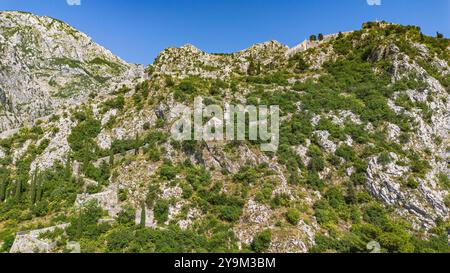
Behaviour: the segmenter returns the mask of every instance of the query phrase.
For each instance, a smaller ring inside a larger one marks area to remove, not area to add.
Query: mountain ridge
[[[80,240],[83,252],[366,252],[369,242],[378,241],[383,252],[449,252],[446,230],[449,226],[450,193],[449,172],[450,40],[423,35],[418,27],[369,21],[359,30],[324,37],[322,42],[305,42],[292,49],[272,40],[232,54],[208,54],[191,45],[163,50],[152,65],[135,73],[118,73],[119,79],[104,87],[99,84],[88,86],[78,102],[51,111],[48,117],[0,138],[0,241],[4,242],[3,251],[24,252],[62,252],[66,241]],[[174,109],[185,104],[191,107],[194,97],[203,96],[206,104],[238,103],[252,105],[279,105],[281,120],[279,150],[273,153],[262,152],[255,141],[212,142],[175,141],[170,138],[170,127],[176,120]],[[83,58],[79,63],[66,63],[53,68],[89,76],[93,68]],[[39,71],[27,69],[23,76],[34,77]],[[101,62],[99,71],[108,70],[109,65]],[[8,81],[0,76],[0,87]],[[36,230],[25,234],[19,232],[30,229]],[[0,38],[5,31],[0,26]]]

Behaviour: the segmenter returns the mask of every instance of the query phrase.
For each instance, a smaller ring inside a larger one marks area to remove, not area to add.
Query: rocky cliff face
[[[31,122],[37,118],[48,115],[56,109],[67,103],[79,103],[83,101],[92,93],[96,94],[107,93],[113,88],[123,82],[129,82],[141,77],[143,68],[135,65],[128,64],[114,55],[109,51],[93,42],[91,38],[58,20],[47,17],[39,17],[28,13],[12,12],[0,12],[0,132]]]
[[[305,42],[291,49],[273,40],[233,54],[209,54],[191,45],[164,50],[142,76],[141,67],[127,64],[70,27],[53,19],[18,13],[1,13],[0,50],[8,58],[0,60],[7,68],[0,72],[0,100],[3,106],[2,128],[14,128],[34,117],[53,115],[19,130],[1,135],[0,144],[0,224],[16,221],[17,225],[2,234],[12,234],[32,226],[33,220],[56,214],[46,225],[65,224],[65,231],[32,241],[42,244],[42,251],[50,251],[47,237],[63,242],[75,238],[74,222],[91,220],[82,231],[84,251],[141,252],[193,251],[322,252],[365,252],[368,242],[377,241],[385,252],[449,251],[445,230],[449,227],[450,185],[449,171],[450,77],[450,41],[421,35],[419,28],[382,23],[367,23],[358,31],[326,36],[320,42]],[[252,141],[212,142],[178,142],[170,139],[170,128],[177,118],[173,110],[181,104],[192,105],[195,96],[205,97],[205,103],[237,102],[247,104],[279,105],[281,110],[280,147],[276,153],[265,153]],[[14,245],[30,251],[30,238],[19,232]],[[129,238],[117,248],[118,238]],[[63,251],[52,244],[51,251]]]

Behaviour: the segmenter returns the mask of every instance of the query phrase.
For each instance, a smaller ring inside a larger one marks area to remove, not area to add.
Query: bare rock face
[[[385,166],[378,162],[378,158],[371,158],[367,172],[367,188],[372,195],[380,199],[386,204],[398,207],[401,214],[405,216],[409,215],[414,225],[418,228],[429,228],[433,226],[436,219],[440,217],[447,220],[449,211],[445,206],[443,200],[443,194],[436,190],[431,190],[428,186],[428,181],[424,180],[420,180],[420,184],[418,190],[408,189],[401,184],[401,180],[409,171],[408,167],[396,165],[399,158],[396,154],[392,153],[390,155],[392,162]]]
[[[317,131],[316,133],[315,131],[315,136],[317,136],[319,145],[326,151],[332,153],[336,152],[337,146],[333,141],[329,140],[330,134],[328,131]]]
[[[231,76],[235,73],[239,74],[243,74],[247,73],[251,64],[258,65],[269,68],[273,67],[286,61],[284,55],[289,48],[275,41],[271,41],[266,43],[257,44],[249,48],[239,52],[231,54],[211,54],[204,52],[197,48],[189,44],[179,48],[169,48],[160,53],[155,62],[148,70],[151,75],[169,75],[173,77],[177,77],[184,78],[190,76],[198,76],[204,78],[216,79],[218,78],[223,79]]]
[[[0,132],[26,124],[32,123],[35,119],[49,114],[64,103],[77,104],[86,99],[90,92],[108,92],[122,82],[142,77],[143,67],[128,64],[114,55],[109,51],[93,42],[91,38],[58,20],[47,17],[35,16],[31,14],[18,12],[0,12]]]

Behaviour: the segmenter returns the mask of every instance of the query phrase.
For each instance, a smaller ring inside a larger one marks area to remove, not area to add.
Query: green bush
[[[392,160],[389,154],[390,153],[383,152],[385,153],[381,153],[378,157],[377,162],[383,166],[387,166]]]
[[[439,184],[443,189],[450,190],[450,180],[449,175],[448,175],[444,173],[439,173],[438,176],[438,180]]]
[[[159,200],[155,203],[153,211],[154,211],[154,215],[155,219],[158,223],[159,224],[163,224],[168,220],[169,212],[169,202],[166,200],[160,199],[162,200]]]
[[[248,185],[256,182],[259,176],[255,169],[249,166],[242,166],[238,173],[234,175],[233,179],[235,182],[239,182],[243,183],[248,184]]]
[[[387,215],[387,214],[384,208],[377,204],[373,204],[364,210],[363,219],[367,222],[374,225],[382,228],[386,228],[388,226],[389,222]]]
[[[254,237],[252,242],[251,245],[252,250],[256,252],[257,253],[262,253],[268,250],[270,246],[272,238],[272,235],[270,230],[266,230],[258,234]]]
[[[237,222],[242,214],[242,209],[241,207],[231,206],[223,206],[222,208],[221,206],[219,213],[219,217],[223,220],[227,221],[228,222]]]
[[[128,247],[135,239],[134,233],[131,229],[127,228],[120,228],[116,230],[114,230],[108,234],[107,239],[106,237],[108,251],[110,252],[117,253],[123,253],[127,252]]]
[[[445,205],[449,208],[450,208],[450,194],[447,194],[447,195],[444,200]]]
[[[337,214],[334,210],[330,205],[327,200],[323,199],[317,202],[314,206],[314,211],[315,211],[314,215],[320,225],[325,226],[323,225],[335,224],[337,223],[339,219]]]
[[[82,238],[88,238],[93,239],[97,238],[102,232],[98,227],[98,222],[103,216],[103,212],[96,202],[90,202],[83,207],[77,214],[76,216],[72,217],[70,226],[65,229],[70,239],[76,240]]]
[[[135,219],[136,211],[133,207],[129,206],[125,206],[123,210],[118,214],[117,222],[122,225],[129,226],[134,226],[135,222]]]
[[[177,168],[170,164],[164,163],[160,168],[159,170],[159,174],[162,179],[164,179],[169,180],[169,181],[174,179],[178,173]]]
[[[276,194],[272,200],[271,205],[273,208],[282,207],[289,207],[290,205],[290,199],[289,195],[282,193],[278,194]]]
[[[309,172],[306,178],[306,184],[311,188],[315,190],[321,191],[323,190],[325,186],[325,182],[321,179],[317,173],[313,173]]]
[[[297,209],[289,208],[285,215],[286,219],[290,224],[295,226],[299,223],[300,217],[300,213]]]
[[[347,145],[342,145],[336,150],[335,155],[341,157],[346,160],[346,161],[351,162],[355,159],[355,154],[352,147],[351,147]]]
[[[270,202],[273,192],[274,188],[272,184],[273,183],[268,183],[263,186],[263,188],[256,194],[255,198],[255,202],[256,201],[263,204],[267,204]]]
[[[412,189],[417,189],[420,185],[420,183],[415,179],[411,177],[409,178],[408,178],[407,182],[407,186]]]
[[[105,113],[110,110],[113,109],[123,110],[125,103],[125,99],[123,95],[121,94],[112,99],[108,100],[101,105],[102,112]]]

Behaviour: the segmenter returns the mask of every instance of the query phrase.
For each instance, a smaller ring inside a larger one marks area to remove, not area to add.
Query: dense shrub
[[[297,209],[289,208],[285,215],[287,221],[291,224],[295,226],[299,223],[300,218],[300,214],[298,210]]]
[[[153,208],[155,220],[159,223],[157,224],[163,224],[168,220],[169,210],[169,203],[167,200],[163,200],[163,199],[156,202],[155,201],[154,210]]]
[[[268,250],[270,246],[272,238],[272,235],[270,230],[266,230],[258,234],[254,237],[252,242],[251,245],[252,250],[256,252],[257,253],[262,253]]]

